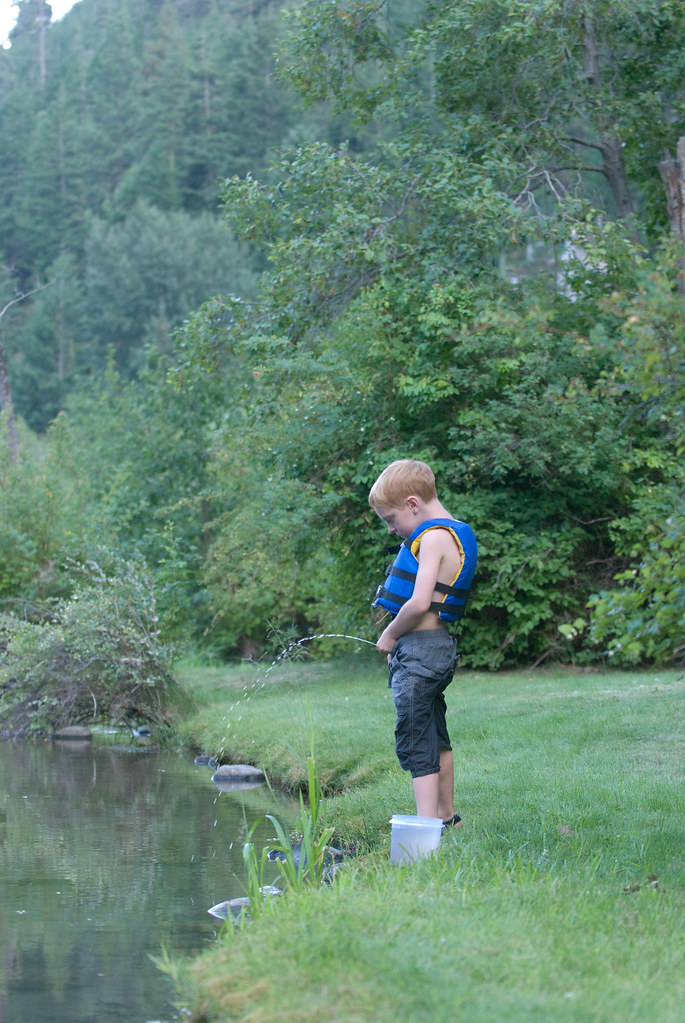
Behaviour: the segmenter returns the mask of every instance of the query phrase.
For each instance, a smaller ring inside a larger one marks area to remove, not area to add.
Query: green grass
[[[198,697],[200,711],[185,721],[180,731],[183,740],[220,756],[228,762],[252,762],[267,771],[275,785],[294,789],[306,785],[306,760],[311,750],[311,729],[313,723],[321,781],[329,792],[360,784],[394,766],[394,752],[387,734],[392,735],[394,710],[387,684],[387,671],[380,675],[375,662],[363,657],[333,664],[299,661],[264,667],[247,664],[239,668],[179,670],[180,681]]]
[[[400,867],[389,864],[390,815],[414,810],[410,779],[396,766],[392,735],[394,714],[382,668],[362,656],[347,662],[280,664],[263,685],[257,668],[183,672],[202,709],[184,726],[186,741],[267,767],[275,783],[303,784],[311,741],[310,707],[319,773],[330,791],[326,817],[336,828],[335,842],[355,845],[358,852],[331,886],[270,901],[263,915],[226,936],[199,959],[180,967],[179,983],[195,1020],[300,1023],[327,1015],[343,1023],[415,1021],[487,1023],[540,1021],[673,1023],[681,1019],[685,989],[683,912],[685,734],[682,715],[685,680],[675,672],[573,675],[569,672],[459,673],[448,693],[448,718],[455,751],[457,805],[466,825],[444,837],[438,858]]]

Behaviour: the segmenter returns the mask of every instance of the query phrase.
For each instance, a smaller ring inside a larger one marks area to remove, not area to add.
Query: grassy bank
[[[449,720],[455,747],[457,806],[466,826],[444,837],[438,858],[401,868],[388,863],[391,814],[414,811],[410,779],[397,768],[392,745],[394,710],[379,662],[362,656],[344,662],[284,664],[268,673],[260,668],[183,670],[182,678],[198,698],[200,711],[183,725],[185,738],[226,759],[260,764],[277,783],[302,784],[313,733],[321,778],[328,791],[328,819],[336,828],[335,842],[356,844],[358,855],[326,889],[277,899],[260,918],[227,935],[199,959],[181,968],[179,984],[195,1020],[309,1021],[326,1014],[338,1021],[528,1021],[679,1021],[685,989],[683,917],[684,679],[675,672],[572,675],[568,672],[460,673],[448,692]]]

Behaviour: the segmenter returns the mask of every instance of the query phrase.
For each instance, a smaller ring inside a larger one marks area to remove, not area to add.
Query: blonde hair
[[[395,461],[386,467],[373,485],[369,494],[369,504],[373,507],[398,507],[411,495],[416,495],[426,502],[437,498],[437,494],[434,474],[427,464],[418,460],[404,459]]]

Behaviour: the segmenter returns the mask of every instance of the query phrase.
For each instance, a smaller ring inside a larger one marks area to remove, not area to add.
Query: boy
[[[390,530],[405,539],[383,586],[379,587],[373,606],[383,607],[394,616],[377,641],[377,649],[388,657],[391,687],[397,714],[395,733],[397,755],[402,768],[411,772],[418,816],[442,817],[445,826],[459,826],[462,822],[453,805],[454,776],[452,751],[446,724],[444,691],[452,679],[456,665],[456,640],[449,635],[445,624],[460,620],[478,559],[475,534],[466,523],[453,519],[438,499],[433,471],[423,461],[401,460],[391,463],[376,480],[369,494],[369,503]]]

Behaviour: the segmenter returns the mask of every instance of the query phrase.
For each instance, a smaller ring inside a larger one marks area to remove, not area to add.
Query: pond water
[[[0,743],[0,1023],[141,1023],[180,1020],[172,983],[150,960],[164,948],[174,955],[195,955],[215,941],[220,922],[206,912],[213,905],[247,893],[242,852],[248,829],[265,813],[275,814],[286,827],[295,816],[294,800],[276,802],[266,786],[225,792],[211,782],[212,770],[180,755],[132,753],[116,747],[93,747],[91,743]],[[259,848],[273,840],[275,830],[269,821],[261,821],[253,839]],[[276,863],[267,884],[278,879]]]

